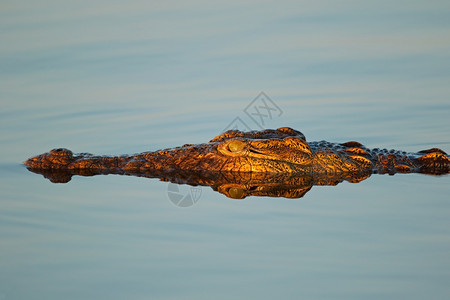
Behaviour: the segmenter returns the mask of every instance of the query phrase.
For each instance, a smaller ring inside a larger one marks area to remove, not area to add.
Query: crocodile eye
[[[239,152],[243,150],[245,146],[245,142],[244,144],[243,142],[238,140],[233,140],[235,141],[231,141],[228,145],[228,149],[232,152]]]

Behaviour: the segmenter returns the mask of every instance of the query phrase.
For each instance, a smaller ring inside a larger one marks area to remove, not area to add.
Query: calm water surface
[[[207,141],[233,125],[255,129],[288,126],[301,130],[309,140],[347,141],[355,139],[370,147],[393,148],[410,151],[438,147],[450,152],[450,17],[450,6],[447,1],[386,1],[368,2],[352,1],[280,2],[232,1],[222,5],[199,1],[162,3],[103,1],[17,1],[0,4],[0,104],[0,299],[306,299],[448,299],[450,295],[450,195],[449,176],[401,175],[374,175],[361,183],[313,188],[304,198],[295,200],[261,197],[233,200],[202,186],[199,202],[188,208],[177,207],[168,198],[169,183],[153,179],[119,176],[74,177],[68,184],[55,184],[29,171],[20,163],[29,157],[56,147],[99,154],[132,153]],[[264,90],[279,110],[267,110],[261,101],[252,102]],[[190,187],[182,185],[179,192],[186,193]]]

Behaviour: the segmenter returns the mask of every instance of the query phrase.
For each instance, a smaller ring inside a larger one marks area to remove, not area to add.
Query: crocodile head
[[[120,170],[129,171],[134,171],[154,169],[159,170],[172,170],[177,169],[197,171],[205,170],[216,171],[261,172],[275,173],[282,172],[293,173],[312,163],[312,152],[301,132],[285,127],[275,130],[270,129],[261,131],[243,132],[235,130],[228,131],[216,137],[208,143],[196,145],[186,145],[179,147],[127,156],[96,156],[86,153],[74,154],[69,150],[61,148],[52,150],[48,152],[31,158],[24,162],[27,167],[35,169],[64,170],[101,170],[102,173]]]
[[[164,150],[160,152],[150,153],[149,155],[159,157],[154,159],[147,158],[147,161],[160,161],[166,165],[175,165],[179,169],[249,172],[266,172],[271,173],[286,172],[290,173],[299,171],[303,167],[309,165],[312,161],[313,154],[302,133],[289,128],[284,127],[276,130],[266,130],[260,131],[244,132],[233,130],[228,131],[214,138],[208,144],[192,145],[187,145],[177,148]],[[181,158],[176,162],[169,162],[177,158]]]

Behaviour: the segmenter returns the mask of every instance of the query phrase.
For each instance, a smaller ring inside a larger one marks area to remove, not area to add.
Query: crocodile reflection
[[[322,175],[279,173],[232,172],[191,171],[181,170],[168,171],[154,170],[148,170],[144,172],[100,172],[89,170],[61,170],[39,169],[27,168],[32,172],[40,174],[54,183],[68,183],[74,175],[85,176],[90,176],[112,174],[152,178],[158,178],[162,181],[178,184],[185,184],[193,186],[209,186],[214,190],[230,198],[237,199],[241,199],[251,196],[259,196],[293,198],[301,198],[314,186],[333,186],[345,181],[353,183],[360,182],[370,177],[371,173],[344,173]]]

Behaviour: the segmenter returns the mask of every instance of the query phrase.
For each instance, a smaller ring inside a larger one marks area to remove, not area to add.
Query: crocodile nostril
[[[73,155],[72,151],[69,150],[64,148],[55,148],[57,149],[50,150],[50,154],[57,156],[71,156]]]

